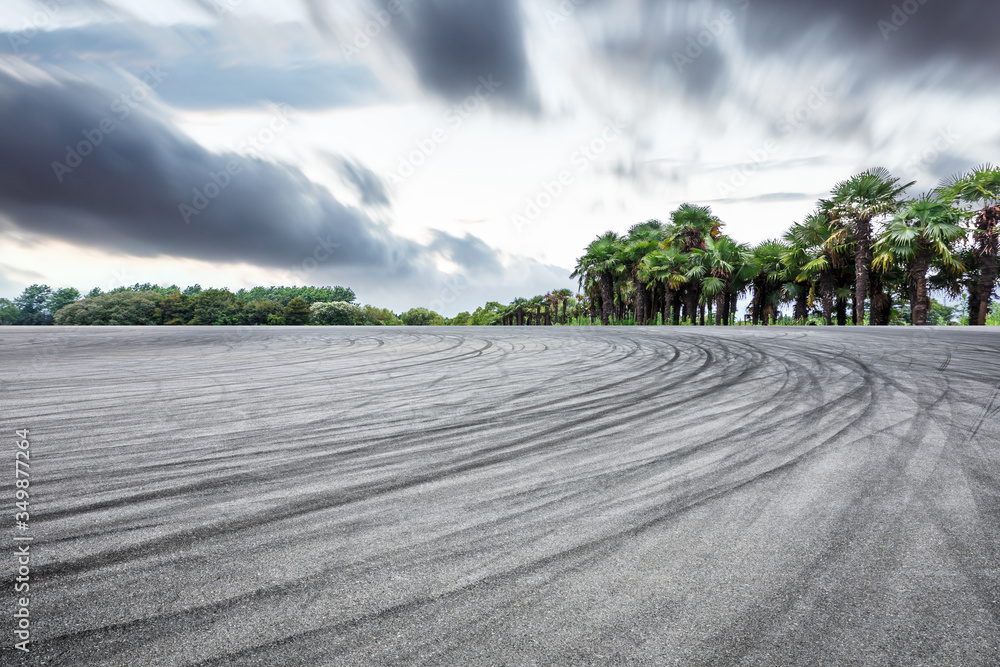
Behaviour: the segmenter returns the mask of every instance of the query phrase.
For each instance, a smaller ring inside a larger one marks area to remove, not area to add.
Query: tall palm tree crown
[[[943,183],[938,189],[938,194],[944,198],[978,208],[975,223],[974,239],[975,243],[975,257],[979,264],[979,277],[970,288],[970,324],[985,325],[998,273],[998,247],[1000,243],[1000,168],[987,164],[977,167],[967,174],[955,177]]]
[[[905,266],[911,302],[911,320],[914,325],[926,325],[929,300],[927,293],[927,273],[933,261],[958,269],[962,265],[953,251],[952,243],[965,237],[965,229],[960,225],[963,215],[961,211],[932,195],[925,195],[905,206],[887,226],[883,236],[875,246],[876,255],[873,266],[886,270],[898,265]]]
[[[574,272],[571,277],[580,277],[582,286],[585,279],[592,281],[599,286],[602,305],[601,316],[602,324],[606,325],[610,324],[614,304],[613,287],[614,277],[620,270],[621,266],[619,254],[621,239],[615,232],[609,231],[597,237],[588,247],[585,254],[580,259]]]
[[[858,323],[864,322],[865,300],[869,297],[870,279],[872,268],[872,222],[880,217],[895,213],[904,205],[904,192],[916,181],[900,185],[900,179],[892,176],[888,170],[880,167],[860,173],[836,185],[833,190],[831,199],[823,202],[833,214],[834,221],[839,223],[843,234],[852,233],[857,244],[855,259],[855,316]],[[842,235],[834,234],[835,243],[843,243]]]

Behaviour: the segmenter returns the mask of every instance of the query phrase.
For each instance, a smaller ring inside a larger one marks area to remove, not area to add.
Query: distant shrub
[[[299,326],[310,324],[311,314],[310,306],[301,298],[297,297],[290,300],[284,310],[284,318],[287,325]]]
[[[270,318],[274,316],[280,317],[284,324],[284,319],[283,315],[284,309],[282,305],[276,301],[260,299],[251,301],[245,304],[243,310],[243,323],[250,325],[262,325],[270,323]]]
[[[1000,301],[992,304],[991,310],[988,315],[986,324],[992,326],[1000,326]]]
[[[307,305],[320,302],[351,302],[356,298],[352,289],[338,286],[334,287],[297,287],[274,286],[270,287],[255,287],[251,289],[241,289],[236,293],[239,298],[245,301],[266,300],[278,302],[282,307],[287,306],[292,299],[299,298],[305,301]]]
[[[406,326],[426,326],[435,325],[433,326],[443,325],[446,323],[443,317],[435,312],[424,308],[414,308],[401,315],[400,318]]]
[[[312,325],[329,326],[353,326],[365,323],[365,313],[363,309],[354,304],[343,302],[321,302],[312,304],[311,309],[311,321]]]
[[[188,324],[206,326],[223,326],[240,324],[243,316],[243,303],[232,293],[224,289],[209,289],[201,292],[192,299],[193,306],[192,317]]]
[[[193,298],[178,291],[165,295],[158,303],[158,308],[156,314],[157,321],[165,324],[174,325],[186,324],[191,319],[194,306]]]
[[[371,325],[398,326],[403,326],[403,321],[390,310],[378,308],[370,305],[366,305],[361,308],[364,312],[364,324]]]
[[[55,315],[55,325],[103,325],[120,326],[155,325],[159,323],[158,307],[164,296],[156,292],[143,292],[122,291],[89,297],[62,307]]]

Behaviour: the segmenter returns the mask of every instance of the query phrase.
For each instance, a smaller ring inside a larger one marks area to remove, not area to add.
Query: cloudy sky
[[[361,301],[395,309],[426,306],[447,314],[576,284],[568,276],[583,247],[597,234],[653,218],[664,219],[683,201],[711,205],[736,239],[751,243],[781,234],[838,181],[862,169],[883,165],[926,190],[948,175],[1000,157],[1000,40],[1000,3],[984,0],[939,0],[808,2],[800,0],[286,0],[0,0],[0,296],[14,297],[29,283],[106,289],[137,282],[225,287],[280,284],[352,286]]]

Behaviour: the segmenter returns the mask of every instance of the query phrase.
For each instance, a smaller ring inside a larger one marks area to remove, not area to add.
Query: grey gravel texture
[[[0,500],[12,514],[0,524],[0,574],[10,583],[15,567],[12,542],[14,429],[31,433],[32,652],[26,661],[14,653],[8,629],[0,658],[4,664],[101,665],[999,665],[1000,641],[1000,331],[974,328],[228,328],[2,328],[0,338],[3,395]],[[4,609],[13,609],[10,584],[5,582]]]

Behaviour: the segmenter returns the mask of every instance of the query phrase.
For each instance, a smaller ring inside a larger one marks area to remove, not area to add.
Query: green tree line
[[[79,291],[74,288],[53,289],[46,285],[30,285],[14,300],[0,299],[0,325],[243,325],[280,324],[298,325],[310,323],[312,304],[324,302],[350,302],[356,297],[352,289],[341,287],[258,287],[231,292],[227,289],[204,289],[198,284],[182,290],[178,286],[163,287],[147,283],[113,289],[107,293],[95,287],[81,300]]]
[[[46,285],[31,285],[15,300],[0,299],[0,325],[101,325],[124,326],[181,325],[223,326],[228,325],[265,325],[418,326],[472,323],[454,319],[450,320],[424,308],[415,308],[398,315],[387,309],[354,303],[355,291],[344,287],[256,287],[232,292],[227,289],[204,289],[199,284],[183,289],[176,286],[165,287],[145,283],[113,289],[107,293],[95,287],[84,298],[74,287],[55,290]],[[491,324],[492,318],[479,318],[477,324]]]

